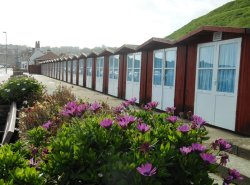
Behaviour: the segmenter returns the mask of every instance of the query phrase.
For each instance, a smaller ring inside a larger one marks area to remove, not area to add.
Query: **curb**
[[[245,159],[250,160],[250,150],[244,148],[236,145],[232,144],[232,148],[230,152],[228,153],[233,154],[237,156]]]
[[[238,185],[250,185],[250,178],[244,175],[240,175],[243,177],[243,180],[234,180],[234,182]],[[218,175],[219,175],[223,178],[227,177],[228,175],[228,170],[229,168],[223,166],[219,166],[218,169]]]

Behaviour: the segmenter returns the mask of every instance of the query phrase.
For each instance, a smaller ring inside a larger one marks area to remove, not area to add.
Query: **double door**
[[[137,99],[136,102],[139,103],[140,84],[141,66],[141,53],[135,53],[131,54],[128,54],[127,57],[127,67],[126,86],[126,93],[125,97],[127,100],[132,98],[136,98]]]
[[[95,83],[96,90],[102,92],[103,90],[103,75],[104,61],[104,57],[98,57],[96,61],[96,85]]]
[[[157,108],[163,110],[164,110],[168,107],[170,107],[174,106],[175,88],[175,83],[176,61],[176,55],[177,49],[175,48],[170,48],[168,49],[155,50],[154,53],[153,72],[152,89],[152,101],[154,101],[158,102],[158,104]]]
[[[229,40],[202,44],[198,45],[197,63],[196,72],[196,87],[195,96],[194,113],[198,115],[203,117],[207,122],[213,125],[223,128],[234,131],[235,130],[236,110],[237,100],[238,82],[240,57],[241,39],[231,39]]]
[[[109,75],[108,90],[108,94],[115,96],[118,96],[118,86],[119,70],[119,55],[114,55],[109,57]]]

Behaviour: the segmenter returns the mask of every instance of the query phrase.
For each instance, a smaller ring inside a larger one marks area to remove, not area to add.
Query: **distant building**
[[[42,56],[37,58],[33,61],[35,61],[35,64],[39,64],[44,61],[49,60],[55,59],[60,57],[54,53],[50,50],[47,50],[47,53]]]
[[[28,61],[21,61],[21,69],[29,70],[28,69]]]
[[[35,65],[35,59],[36,59],[44,55],[45,54],[41,51],[40,46],[40,41],[36,41],[35,46],[35,48],[34,48],[32,53],[29,59],[29,65]]]
[[[54,58],[59,58],[59,56],[52,52],[53,51],[47,50],[47,52],[43,52],[40,47],[40,41],[36,41],[35,46],[35,48],[34,48],[32,53],[28,61],[29,65],[36,65],[40,64],[40,62],[47,60],[56,59]]]

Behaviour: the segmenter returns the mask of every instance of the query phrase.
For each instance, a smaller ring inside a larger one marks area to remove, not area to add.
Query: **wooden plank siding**
[[[195,43],[191,43],[187,46],[188,54],[187,52],[186,65],[186,71],[185,86],[184,105],[184,112],[192,111],[193,113],[194,109],[194,105],[195,87],[195,83],[196,65],[197,48],[197,44]]]
[[[142,51],[141,54],[141,69],[140,84],[139,101],[140,104],[144,104],[146,103],[145,99],[146,101],[146,87],[148,82],[147,81],[147,65],[148,61],[147,56],[147,51]]]
[[[77,64],[76,69],[76,85],[79,85],[79,59],[76,59],[76,66]]]
[[[86,87],[86,79],[87,73],[86,75],[87,71],[87,59],[82,59],[84,60],[83,67],[84,72],[83,73],[83,87]]]
[[[103,76],[103,93],[108,94],[108,86],[109,84],[108,85],[109,80],[108,82],[109,78],[109,55],[105,55],[104,57],[104,61]]]
[[[118,86],[118,97],[120,98],[124,98],[123,95],[123,86],[124,70],[124,56],[125,55],[121,54],[119,56],[119,71]]]
[[[153,70],[153,52],[152,50],[147,52],[147,65],[146,80],[146,87],[145,91],[146,91],[145,103],[151,102],[152,100],[152,86]]]
[[[177,49],[176,69],[175,90],[175,93],[174,104],[176,108],[176,109],[175,113],[178,114],[184,111],[183,107],[185,100],[185,87],[186,69],[186,65],[187,47],[185,46],[178,46]]]
[[[68,80],[68,60],[66,60],[66,81],[65,82],[69,81]]]
[[[92,89],[95,90],[96,78],[96,57],[93,57],[92,60]]]
[[[124,99],[125,99],[126,93],[126,83],[127,69],[127,54],[123,54],[123,65],[121,69],[123,71],[122,76],[122,85],[121,83],[122,87],[122,94],[121,98]]]
[[[237,103],[236,124],[236,131],[243,134],[250,135],[250,116],[249,112],[250,100],[250,80],[249,76],[250,72],[250,35],[244,35],[242,41],[241,57],[240,66],[239,76],[238,95]]]

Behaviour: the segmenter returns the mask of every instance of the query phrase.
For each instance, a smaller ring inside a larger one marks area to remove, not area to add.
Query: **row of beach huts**
[[[159,101],[158,110],[164,110],[168,107],[176,106],[176,113],[190,111],[204,118],[209,124],[232,131],[246,135],[250,135],[250,99],[250,29],[242,28],[204,26],[190,33],[176,41],[170,41],[166,39],[158,38],[152,38],[139,46],[133,45],[124,45],[114,51],[108,48],[99,53],[93,52],[87,55],[83,53],[79,56],[66,57],[45,61],[41,63],[41,73],[46,76],[77,85],[96,91],[123,99],[137,98],[137,103],[144,104],[151,101]]]

